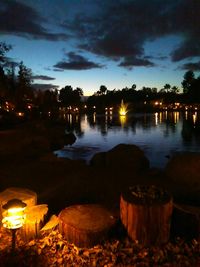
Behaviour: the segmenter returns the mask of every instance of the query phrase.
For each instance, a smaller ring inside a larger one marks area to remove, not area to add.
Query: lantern
[[[11,229],[12,233],[12,249],[14,252],[15,246],[15,234],[17,229],[23,226],[25,220],[25,216],[24,212],[26,205],[27,204],[18,199],[11,199],[5,204],[1,207],[5,210],[2,215],[3,217],[2,222],[4,227],[8,229]]]

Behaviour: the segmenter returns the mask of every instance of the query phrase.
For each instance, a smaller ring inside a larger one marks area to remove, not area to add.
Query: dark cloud
[[[0,34],[12,34],[17,36],[21,36],[25,37],[29,39],[44,39],[52,41],[61,40],[65,40],[69,37],[65,34],[61,33],[51,33],[41,25],[48,22],[38,14],[36,10],[24,4],[14,0],[10,1],[1,1],[0,12]]]
[[[188,0],[182,0],[177,11],[178,11],[175,17],[174,18],[174,27],[177,27],[177,31],[180,31],[183,35],[185,37],[181,45],[176,49],[172,52],[172,60],[175,61],[179,61],[184,59],[187,58],[198,56],[200,56],[200,37],[199,39],[200,33],[200,1],[194,0],[186,1]]]
[[[80,40],[79,48],[116,60],[122,60],[126,61],[126,56],[131,56],[134,58],[145,58],[144,44],[148,41],[152,41],[158,38],[174,35],[182,37],[183,41],[181,45],[172,54],[172,60],[177,61],[188,57],[200,55],[200,37],[197,41],[197,36],[200,36],[200,1],[196,0],[167,0],[163,1],[159,0],[142,0],[138,1],[134,0],[120,0],[116,1],[110,0],[103,0],[101,1],[95,0],[96,6],[95,12],[91,13],[84,9],[76,13],[73,19],[67,20],[61,25],[73,32],[74,36]],[[87,0],[87,3],[92,1]]]
[[[181,66],[181,69],[186,70],[196,71],[200,71],[200,60],[199,62],[191,63],[186,63]]]
[[[130,68],[138,66],[137,67],[141,66],[139,67],[151,67],[155,66],[155,64],[147,59],[137,58],[130,57],[126,57],[119,65],[119,66],[126,67],[130,69]]]
[[[103,66],[88,60],[84,57],[80,55],[73,53],[75,52],[70,52],[66,55],[68,56],[68,61],[63,60],[54,65],[53,67],[57,69],[68,70],[84,70],[96,68],[102,68]]]
[[[127,58],[137,59],[136,65],[153,66],[153,60],[157,57],[147,58],[144,49],[146,43],[163,37],[172,36],[178,36],[182,39],[182,43],[172,51],[171,56],[172,61],[179,61],[188,58],[200,56],[200,0],[150,0],[119,0],[115,1],[111,0],[57,1],[55,3],[47,1],[42,2],[40,6],[39,1],[34,5],[34,1],[27,2],[18,0],[6,1],[1,0],[0,13],[0,32],[4,34],[12,34],[34,39],[59,40],[65,40],[73,37],[77,48],[120,62],[121,66],[127,67],[130,62]],[[59,62],[54,66],[56,71],[60,71],[64,69],[75,69],[80,70],[84,69],[97,68],[101,66],[82,57],[74,54],[74,56],[69,54],[69,59]],[[48,24],[55,8],[57,17],[64,31],[71,34],[49,32],[44,26]],[[40,14],[33,6],[39,6],[45,7],[46,4],[46,14],[51,11],[51,16],[49,14],[49,20],[45,19]]]
[[[36,80],[55,80],[55,78],[44,75],[35,75],[31,77],[33,78],[31,79]]]
[[[32,84],[32,85],[34,89],[43,91],[50,90],[54,90],[59,88],[59,86],[58,85],[48,84],[43,84],[36,83]]]
[[[145,56],[144,59],[151,60],[165,60],[169,57],[165,56]]]
[[[176,62],[184,59],[193,57],[200,56],[200,40],[197,40],[197,38],[191,38],[186,41],[185,41],[175,50],[173,52],[171,56],[172,56],[172,61]]]

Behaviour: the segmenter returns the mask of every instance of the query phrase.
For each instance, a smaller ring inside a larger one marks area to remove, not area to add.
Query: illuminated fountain
[[[127,108],[128,106],[126,103],[125,105],[122,98],[121,103],[119,110],[119,115],[121,116],[125,116],[127,114],[128,110]]]

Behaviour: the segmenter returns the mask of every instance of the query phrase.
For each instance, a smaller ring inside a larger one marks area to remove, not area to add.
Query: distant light
[[[24,117],[24,113],[23,112],[19,112],[16,114],[20,117]]]
[[[119,110],[119,115],[121,116],[125,116],[127,114],[128,110],[127,109],[128,105],[126,103],[125,105],[122,98],[121,103]]]

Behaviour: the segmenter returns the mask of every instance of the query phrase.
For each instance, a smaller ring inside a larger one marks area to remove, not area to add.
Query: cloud
[[[119,59],[123,57],[131,56],[138,57],[144,54],[143,46],[145,42],[163,35],[169,33],[172,28],[169,24],[167,19],[165,19],[175,5],[172,0],[163,2],[155,0],[149,1],[145,0],[137,1],[115,1],[107,0],[109,1],[96,2],[99,6],[98,13],[93,12],[93,15],[79,12],[71,23],[69,22],[62,25],[71,29],[81,41],[80,48],[88,50],[94,53],[115,59]]]
[[[69,39],[67,34],[61,33],[51,33],[41,25],[48,22],[45,19],[41,17],[37,11],[31,7],[25,4],[13,0],[11,1],[1,1],[0,12],[0,34],[12,34],[17,36],[21,36],[30,39],[44,39],[52,41],[63,40]]]
[[[178,12],[174,18],[174,27],[178,27],[177,28],[178,31],[182,32],[183,36],[184,36],[184,40],[180,46],[173,51],[171,56],[173,61],[179,61],[188,58],[193,57],[200,56],[200,19],[199,21],[200,15],[200,1],[192,0],[188,1],[186,0],[182,0],[180,3],[179,7]]]
[[[172,57],[172,61],[176,62],[184,59],[193,57],[200,56],[200,41],[196,38],[191,38],[186,41],[185,41],[176,49],[175,49],[171,55]]]
[[[43,91],[50,90],[55,90],[59,88],[59,86],[57,85],[49,84],[45,84],[36,83],[32,84],[32,85],[34,89]]]
[[[140,67],[138,66],[143,67],[151,67],[155,66],[155,64],[147,59],[137,58],[130,57],[126,57],[119,65],[119,66],[126,67],[130,69],[133,67]]]
[[[151,41],[167,36],[173,35],[180,36],[183,40],[182,44],[172,52],[171,57],[173,61],[178,61],[192,56],[200,56],[200,38],[196,38],[200,35],[200,1],[194,0],[167,0],[163,1],[157,0],[142,0],[138,1],[134,0],[120,0],[116,1],[110,0],[104,0],[100,1],[96,0],[96,7],[92,13],[84,5],[75,13],[74,18],[66,19],[62,26],[66,29],[71,30],[75,38],[80,41],[79,48],[114,60],[123,60],[126,62],[126,57],[139,58],[144,58],[145,54],[144,47],[145,43]],[[94,5],[94,1],[88,0],[87,3],[90,3]]]
[[[32,78],[34,80],[55,80],[55,78],[44,75],[33,75]]]
[[[59,62],[53,66],[55,69],[70,70],[84,70],[96,68],[102,68],[103,66],[101,65],[88,60],[84,57],[80,55],[73,53],[75,52],[70,52],[66,55],[68,56],[68,61],[66,61],[64,60]]]
[[[183,70],[199,71],[200,71],[200,60],[199,62],[191,63],[187,63],[183,64],[180,68]]]

